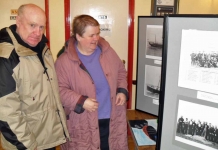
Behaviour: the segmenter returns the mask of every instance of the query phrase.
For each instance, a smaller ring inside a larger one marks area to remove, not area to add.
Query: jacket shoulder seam
[[[2,42],[4,43],[0,43],[0,57],[7,58],[7,60],[10,56],[14,48],[14,45],[10,44],[12,43]]]

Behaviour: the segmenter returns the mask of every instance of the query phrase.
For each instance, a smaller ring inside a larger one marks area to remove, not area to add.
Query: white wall
[[[180,0],[179,3],[179,14],[218,14],[218,0]]]
[[[211,4],[212,6],[212,13],[214,14],[218,14],[218,0],[213,0]]]
[[[57,53],[58,53],[64,44],[65,42],[65,26],[64,9],[64,0],[49,0],[49,14],[50,38],[50,48],[52,52],[54,59],[56,60]]]

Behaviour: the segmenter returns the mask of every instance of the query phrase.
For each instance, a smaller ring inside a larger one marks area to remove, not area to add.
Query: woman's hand
[[[121,93],[118,93],[116,96],[116,105],[124,105],[126,102],[126,98],[125,94]]]
[[[98,108],[98,103],[96,99],[88,98],[87,98],[84,103],[83,106],[84,109],[90,112],[93,112],[97,110]]]

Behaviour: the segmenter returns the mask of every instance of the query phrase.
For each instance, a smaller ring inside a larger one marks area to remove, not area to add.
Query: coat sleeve
[[[10,57],[6,58],[0,56],[0,110],[0,128],[4,144],[2,145],[10,145],[11,147],[15,147],[14,146],[18,149],[27,149],[34,150],[37,145],[36,141],[34,136],[28,128],[27,124],[24,117],[23,117],[21,109],[21,101],[19,97],[18,84],[18,78],[16,74],[15,75],[14,70],[16,70],[19,65],[19,59],[14,50],[10,55]]]
[[[129,99],[127,87],[127,72],[123,63],[119,57],[114,50],[111,52],[115,53],[112,55],[114,55],[114,59],[118,60],[116,61],[118,65],[118,75],[117,88],[116,92],[118,93],[122,93],[125,94],[126,98],[127,101]]]
[[[66,56],[65,54],[63,57],[63,55],[59,57],[55,63],[55,67],[57,75],[59,88],[60,95],[61,101],[65,111],[66,115],[69,115],[71,111],[73,111],[79,114],[83,112],[84,112],[84,110],[83,106],[84,102],[87,98],[87,96],[84,96],[75,92],[73,88],[70,84],[70,77],[68,74],[69,71],[73,71],[68,69],[73,67],[67,67],[66,62],[67,64],[66,59],[61,58]]]

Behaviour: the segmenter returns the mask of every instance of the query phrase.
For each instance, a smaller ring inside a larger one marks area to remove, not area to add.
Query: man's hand
[[[98,103],[96,99],[88,98],[87,98],[84,103],[83,106],[84,109],[90,112],[93,112],[97,110],[98,108]]]
[[[126,102],[126,98],[125,94],[121,93],[118,93],[116,96],[116,105],[124,105]]]

